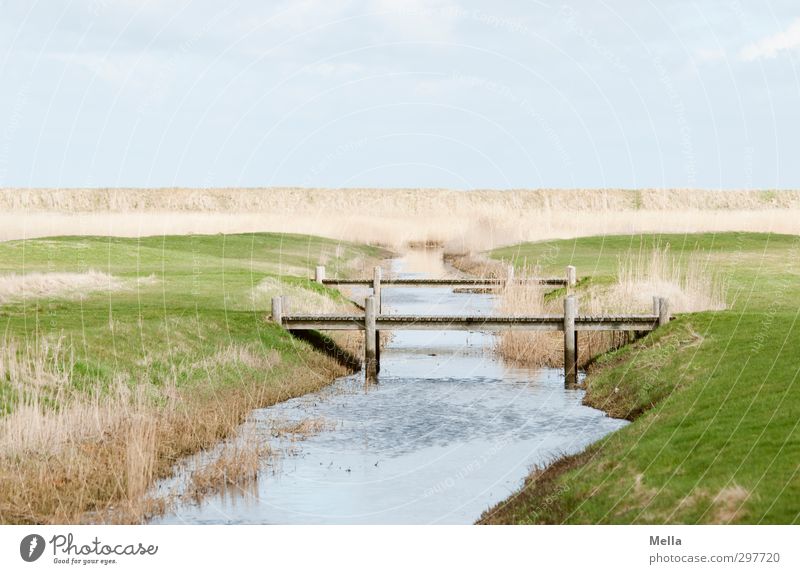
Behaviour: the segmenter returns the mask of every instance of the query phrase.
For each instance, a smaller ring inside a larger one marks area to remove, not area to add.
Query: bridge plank
[[[449,279],[397,278],[380,280],[382,285],[405,286],[502,286],[507,283],[504,279],[453,278]],[[560,278],[524,278],[513,280],[517,284],[566,285],[568,280]],[[374,279],[322,279],[322,283],[326,285],[372,285]]]
[[[531,316],[445,316],[393,315],[379,315],[376,320],[376,328],[380,330],[461,330],[484,331],[526,330],[533,331],[563,331],[563,316],[553,315]],[[649,331],[655,329],[658,324],[658,317],[654,315],[632,315],[630,316],[577,316],[575,322],[575,328],[579,331],[624,330]],[[354,330],[364,330],[364,315],[284,315],[283,324],[287,329]]]

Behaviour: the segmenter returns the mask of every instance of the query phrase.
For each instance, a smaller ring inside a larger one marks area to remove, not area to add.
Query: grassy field
[[[318,389],[346,370],[328,357],[295,340],[268,320],[271,295],[290,293],[295,308],[348,306],[339,294],[307,280],[316,264],[325,263],[329,275],[361,274],[383,253],[380,249],[306,236],[262,233],[258,234],[148,237],[136,239],[100,237],[61,237],[0,243],[0,441],[0,523],[78,522],[113,511],[112,521],[136,521],[156,507],[144,495],[155,479],[167,475],[178,458],[212,445],[234,432],[252,409]]]
[[[523,244],[492,251],[493,258],[540,264],[547,274],[561,274],[567,264],[577,265],[579,277],[591,276],[583,285],[611,281],[621,257],[667,243],[676,258],[700,252],[727,282],[728,309],[681,315],[667,327],[628,346],[605,355],[589,370],[586,403],[634,422],[577,455],[561,459],[549,468],[533,471],[522,490],[483,515],[484,523],[800,523],[800,272],[800,236],[749,233],[612,236]]]

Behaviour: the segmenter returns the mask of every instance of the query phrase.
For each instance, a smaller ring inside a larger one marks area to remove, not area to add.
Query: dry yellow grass
[[[185,496],[198,501],[209,494],[223,492],[231,488],[244,489],[256,483],[264,457],[270,454],[270,448],[251,432],[224,443],[212,457],[193,470]]]
[[[652,296],[657,295],[668,298],[672,312],[691,312],[707,310],[720,310],[725,308],[725,285],[713,271],[706,254],[699,252],[692,253],[685,262],[679,262],[671,255],[669,245],[664,245],[648,251],[631,252],[624,258],[619,261],[617,281],[610,290],[600,292],[596,299],[590,299],[590,313],[601,313],[603,305],[611,305],[615,311],[636,313],[652,310]]]
[[[647,232],[754,231],[800,233],[800,191],[692,190],[489,190],[457,191],[434,189],[321,189],[275,188],[267,189],[0,189],[0,240],[32,236],[92,234],[134,236],[168,233],[201,233],[267,231],[305,233],[398,248],[410,244],[443,245],[452,253],[478,251],[521,241],[582,236]]]
[[[125,380],[115,379],[112,389],[95,393],[77,390],[72,381],[74,361],[63,340],[42,338],[35,345],[23,347],[15,339],[4,339],[0,348],[0,380],[4,382],[3,392],[15,408],[0,419],[0,523],[73,523],[96,520],[134,523],[164,508],[164,503],[147,497],[148,490],[157,478],[166,477],[180,458],[212,447],[226,437],[234,436],[251,410],[316,390],[347,371],[333,360],[315,353],[307,355],[305,365],[283,366],[275,353],[260,356],[251,349],[225,348],[208,360],[208,368],[216,368],[210,362],[258,361],[260,366],[276,370],[276,380],[294,380],[292,385],[243,380],[235,387],[217,389],[194,387],[187,393],[170,383],[161,389],[140,383],[132,387]],[[196,492],[213,490],[221,484],[238,483],[252,475],[257,454],[246,441],[212,462],[212,468],[199,468],[195,483]]]
[[[679,261],[671,255],[669,246],[660,246],[648,251],[631,252],[619,261],[616,281],[610,285],[591,286],[576,293],[578,297],[579,314],[595,315],[652,313],[652,296],[657,295],[669,298],[671,312],[675,313],[725,309],[725,286],[709,266],[708,260],[702,252],[693,253],[686,261]],[[563,366],[563,337],[562,333],[520,332],[503,332],[498,338],[497,349],[501,356],[516,363],[532,366]],[[516,284],[507,287],[500,295],[500,312],[514,315],[563,315],[563,298],[545,299],[546,288],[525,284]],[[578,364],[585,365],[598,355],[628,342],[628,334],[613,332],[580,332]],[[541,274],[535,269],[524,269],[519,276],[535,277]]]
[[[16,274],[0,275],[0,303],[14,300],[47,297],[73,297],[78,298],[90,293],[101,291],[111,291],[121,289],[123,285],[122,281],[106,273],[94,271],[90,271],[83,273],[71,273],[67,272]]]
[[[301,313],[328,314],[340,312],[353,311],[354,307],[346,302],[335,300],[328,296],[312,290],[296,285],[291,285],[274,278],[265,278],[256,285],[251,291],[251,301],[254,308],[270,308],[270,300],[276,296],[289,296],[288,309],[284,309],[284,313]]]
[[[505,359],[515,363],[530,366],[561,366],[563,362],[563,338],[557,333],[508,331],[500,334],[497,339],[497,351]],[[499,310],[501,314],[516,315],[536,315],[559,314],[558,302],[545,302],[545,288],[529,284],[520,283],[507,286],[501,293],[499,299]],[[517,274],[520,278],[538,275],[535,271],[526,270]]]
[[[450,254],[446,256],[447,262],[457,269],[473,276],[492,279],[502,279],[508,276],[508,266],[499,261],[487,257],[481,254],[468,253],[466,254]],[[526,272],[527,271],[523,271],[523,276]]]
[[[322,418],[311,418],[298,421],[272,421],[271,434],[276,437],[288,437],[294,440],[300,440],[320,433],[326,430],[334,430],[335,424]]]
[[[52,298],[81,299],[91,294],[100,292],[117,291],[155,284],[158,280],[153,276],[142,277],[137,279],[122,279],[103,272],[91,270],[83,273],[69,272],[51,272],[47,273],[35,272],[24,274],[13,274],[0,275],[0,303],[39,298]]]
[[[251,290],[251,298],[254,308],[269,308],[271,299],[276,296],[287,296],[288,300],[283,312],[287,314],[292,313],[325,314],[357,314],[362,312],[352,301],[345,299],[336,300],[312,290],[295,285],[291,285],[273,278],[268,278],[263,280]],[[363,355],[364,343],[364,334],[360,331],[323,331],[325,335],[329,337],[352,356],[359,357]],[[341,290],[346,296],[350,296],[345,288]]]
[[[253,345],[231,344],[225,347],[220,349],[214,354],[203,359],[191,366],[194,368],[201,368],[208,371],[218,368],[240,364],[248,367],[265,371],[269,371],[279,364],[281,359],[279,353],[273,349],[266,350]]]
[[[4,188],[0,191],[0,208],[15,211],[66,212],[194,211],[199,212],[265,212],[291,209],[296,213],[313,210],[322,213],[329,209],[359,207],[367,215],[381,214],[388,208],[404,213],[428,214],[431,210],[456,208],[458,213],[476,214],[476,207],[523,210],[536,209],[591,211],[638,209],[739,209],[800,207],[800,191],[748,190],[656,189],[627,190],[623,189],[524,189],[502,190],[393,189],[253,188],[118,188],[32,189]],[[489,208],[478,215],[493,215]]]

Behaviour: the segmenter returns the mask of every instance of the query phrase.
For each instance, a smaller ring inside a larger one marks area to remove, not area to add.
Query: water
[[[309,523],[313,524],[378,523],[473,523],[486,509],[516,491],[532,465],[545,463],[560,455],[575,452],[627,423],[580,404],[584,391],[564,389],[562,371],[553,369],[522,369],[506,365],[492,353],[493,335],[460,331],[397,331],[382,352],[379,385],[365,387],[362,374],[342,378],[325,390],[253,412],[253,422],[267,438],[274,424],[316,419],[330,428],[301,441],[270,437],[271,446],[284,452],[277,463],[264,469],[253,488],[211,496],[199,504],[182,504],[158,523]],[[410,314],[492,314],[493,295],[455,294],[449,289],[383,288],[383,312]],[[440,253],[416,253],[394,262],[398,270],[414,277],[420,269],[430,276],[443,276]]]

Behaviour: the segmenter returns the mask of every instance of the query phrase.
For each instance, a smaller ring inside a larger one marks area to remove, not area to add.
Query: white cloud
[[[363,72],[365,69],[364,65],[352,62],[345,62],[326,61],[313,64],[309,68],[309,72],[325,78],[340,77],[344,76],[347,77],[356,75]]]
[[[405,40],[420,40],[453,41],[454,19],[462,10],[450,0],[368,0],[368,5],[378,18],[382,28],[381,32],[388,32]]]
[[[134,88],[144,88],[148,86],[157,62],[152,56],[143,54],[136,55],[124,52],[105,54],[92,52],[82,53],[67,53],[60,52],[50,54],[51,59],[63,62],[68,66],[82,68],[94,76],[116,87],[127,85]]]
[[[746,46],[741,50],[740,55],[741,59],[745,61],[754,61],[760,59],[770,59],[776,57],[779,53],[800,48],[800,19],[796,19],[786,30],[763,38]]]
[[[723,60],[726,56],[726,51],[722,48],[701,48],[697,50],[696,49],[695,54],[696,58],[701,62],[713,62]]]
[[[265,20],[265,15],[260,13],[251,17],[250,25],[260,26],[266,22],[270,28],[289,31],[295,33],[307,31],[316,26],[326,24],[351,14],[353,4],[350,0],[344,1],[331,2],[328,0],[286,0],[270,10],[269,20]]]

